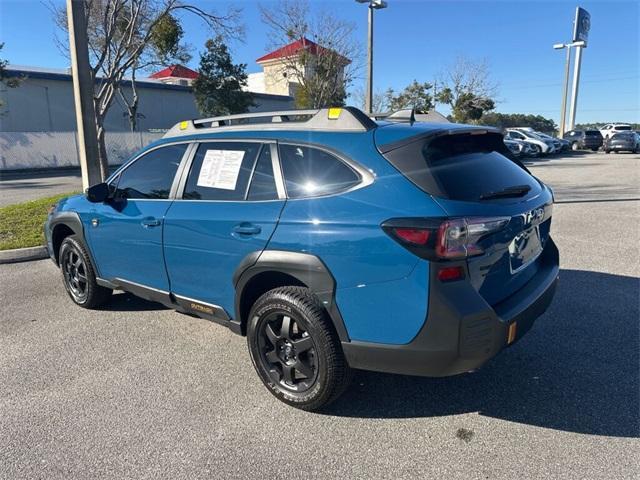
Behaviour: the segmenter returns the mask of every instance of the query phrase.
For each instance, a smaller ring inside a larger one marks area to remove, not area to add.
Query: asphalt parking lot
[[[244,339],[208,321],[185,316],[126,294],[117,294],[110,305],[102,311],[81,311],[66,297],[56,268],[49,260],[0,266],[0,478],[441,478],[585,478],[596,479],[637,478],[640,474],[640,343],[640,228],[639,156],[598,153],[530,162],[531,170],[554,187],[557,201],[552,232],[561,253],[561,278],[555,302],[524,339],[474,373],[440,380],[359,372],[349,391],[324,413],[304,413],[277,402],[260,383],[251,366]]]
[[[33,173],[24,172],[7,174],[3,173],[0,179],[0,189],[3,193],[0,197],[0,207],[64,193],[82,190],[82,183],[80,171],[64,169],[57,172],[51,170]]]

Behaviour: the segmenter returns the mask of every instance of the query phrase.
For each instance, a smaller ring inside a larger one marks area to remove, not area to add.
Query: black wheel
[[[99,286],[96,282],[96,276],[88,254],[86,250],[75,234],[64,239],[61,245],[59,255],[59,262],[62,273],[64,286],[71,299],[79,306],[90,309],[98,307],[106,302],[112,294],[112,290]]]
[[[610,150],[609,149],[605,149],[605,153],[608,154],[610,153]]]
[[[592,151],[597,152],[598,150],[598,148],[592,148]]]
[[[347,387],[351,378],[351,371],[346,362],[336,333],[324,309],[317,299],[308,289],[301,287],[281,287],[263,294],[251,308],[247,333],[248,346],[253,364],[261,380],[273,395],[285,403],[304,410],[317,410],[339,397]]]

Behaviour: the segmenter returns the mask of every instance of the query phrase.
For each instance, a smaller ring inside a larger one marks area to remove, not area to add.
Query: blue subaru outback
[[[558,276],[560,255],[550,236],[553,194],[506,150],[500,131],[485,127],[405,121],[374,121],[354,107],[338,109],[260,113],[181,122],[114,172],[106,182],[90,187],[85,194],[64,199],[51,211],[45,227],[50,256],[61,269],[64,285],[71,299],[82,308],[98,308],[118,289],[227,326],[237,334],[246,335],[251,359],[262,382],[278,399],[301,409],[316,410],[339,396],[347,386],[353,369],[428,376],[449,376],[473,370],[524,335],[552,301]]]

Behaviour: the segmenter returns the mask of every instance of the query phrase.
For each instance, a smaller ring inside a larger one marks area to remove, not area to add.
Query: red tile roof
[[[194,79],[198,77],[198,73],[195,71],[181,65],[172,65],[151,75],[150,78],[159,79],[172,77],[177,78],[181,78]]]
[[[310,53],[316,55],[322,52],[325,48],[304,37],[302,39],[295,41],[257,59],[256,62],[259,63],[280,58],[293,56],[305,48]],[[346,58],[345,62],[349,62]]]

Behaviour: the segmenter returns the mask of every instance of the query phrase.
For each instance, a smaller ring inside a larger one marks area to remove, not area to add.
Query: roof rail
[[[211,133],[221,131],[262,130],[305,130],[328,131],[363,132],[376,128],[377,124],[361,111],[354,107],[340,107],[309,110],[295,110],[264,112],[230,115],[201,119],[182,121],[175,125],[162,138],[181,136],[198,133]]]

